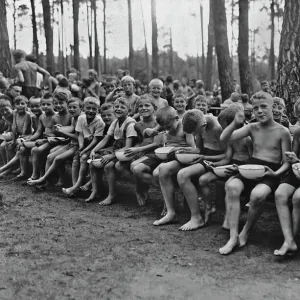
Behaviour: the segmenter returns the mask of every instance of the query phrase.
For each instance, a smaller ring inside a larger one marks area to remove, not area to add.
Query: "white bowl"
[[[177,160],[181,163],[184,164],[189,164],[193,162],[194,160],[200,156],[199,154],[185,153],[176,153],[175,155]]]
[[[124,151],[126,150],[121,149],[123,150],[119,150],[115,151],[115,154],[118,160],[121,161],[128,161],[132,160],[132,156],[126,156]]]
[[[161,147],[154,150],[155,154],[159,159],[163,160],[167,160],[169,158],[167,157],[168,153],[175,147]]]
[[[289,128],[290,133],[293,134],[294,134],[294,132],[300,127],[297,125],[290,125]]]
[[[265,168],[263,165],[259,165],[250,164],[246,165],[242,165],[238,167],[240,173],[244,178],[249,179],[256,179],[264,174],[265,170]]]
[[[103,167],[102,160],[102,156],[101,158],[95,159],[94,160],[90,159],[87,160],[87,163],[91,164],[92,163],[94,167],[98,168],[102,168]]]
[[[300,179],[300,163],[296,163],[292,165],[292,168],[293,172],[298,179]]]
[[[213,170],[216,176],[217,175],[219,177],[227,177],[230,175],[225,173],[227,172],[225,171],[228,171],[227,168],[230,168],[234,166],[232,165],[226,165],[224,166],[214,167]]]

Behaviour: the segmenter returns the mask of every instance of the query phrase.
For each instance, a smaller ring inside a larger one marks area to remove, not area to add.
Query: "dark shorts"
[[[283,176],[280,182],[281,185],[283,183],[291,185],[292,186],[297,189],[298,188],[300,187],[300,181],[295,175],[291,169],[288,173]]]
[[[28,98],[28,100],[32,97],[39,97],[40,95],[40,89],[36,87],[32,86],[22,86],[22,90],[21,95],[22,95]]]
[[[215,156],[219,155],[224,154],[224,151],[220,150],[215,150],[207,148],[203,148],[203,149],[202,153],[200,153],[201,155],[210,156]],[[207,172],[211,171],[207,168],[205,163],[203,162],[199,163],[205,168],[206,172]],[[209,160],[208,158],[207,160]]]
[[[158,167],[158,165],[159,165],[163,162],[168,162],[166,161],[162,161],[161,159],[157,158],[157,156],[156,155],[151,153],[151,154],[144,155],[148,158],[146,159],[145,159],[142,163],[148,166],[151,170],[152,171]]]
[[[253,189],[254,189],[256,185],[260,184],[264,184],[270,187],[271,191],[275,192],[280,183],[281,178],[280,177],[276,178],[268,176],[266,176],[260,180],[251,180],[243,178],[240,174],[239,174],[234,177],[239,179],[243,182],[244,186],[244,193],[249,194],[250,194]],[[267,166],[274,171],[277,171],[281,166],[281,164],[274,163],[265,161],[255,158],[251,157],[247,162],[247,164],[252,164],[263,165]]]

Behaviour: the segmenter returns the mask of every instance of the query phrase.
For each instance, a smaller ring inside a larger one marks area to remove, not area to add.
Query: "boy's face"
[[[122,86],[126,94],[127,95],[131,95],[133,92],[134,87],[133,83],[129,81],[126,81],[122,83]]]
[[[279,102],[281,101],[274,101],[273,107],[272,110],[274,119],[276,120],[280,119],[284,112],[285,108],[285,106],[281,103]]]
[[[204,101],[197,101],[195,102],[195,106],[194,108],[202,111],[204,113],[202,114],[207,114],[208,108],[208,106],[206,102]]]
[[[147,101],[141,101],[140,99],[139,103],[138,108],[139,115],[143,117],[150,117],[154,112],[154,108],[151,102]]]
[[[115,117],[113,108],[109,108],[111,109],[106,110],[101,113],[101,116],[106,125],[109,125],[114,121]]]
[[[47,115],[47,113],[52,112],[54,107],[53,106],[53,99],[51,98],[49,99],[45,99],[41,100],[41,105],[42,111],[44,111]]]
[[[68,107],[67,102],[65,101],[63,101],[55,99],[54,98],[53,103],[55,111],[58,111],[56,112],[61,113],[67,111]]]
[[[272,108],[273,104],[273,101],[268,99],[258,99],[254,98],[253,101],[253,111],[254,115],[258,122],[262,123],[266,123],[267,122],[271,119],[273,118]]]
[[[107,93],[111,93],[116,87],[116,83],[117,82],[114,81],[106,83],[106,89]]]
[[[96,76],[94,73],[91,72],[89,73],[88,74],[89,79],[94,80]]]
[[[29,102],[29,106],[32,113],[36,115],[40,115],[42,112],[41,106],[41,102],[38,100],[34,101],[36,100],[32,100]]]
[[[5,117],[6,118],[7,118],[12,115],[12,111],[13,111],[11,107],[7,106],[3,106],[5,107],[1,107],[0,110],[1,115]]]
[[[79,116],[81,112],[81,108],[79,104],[80,103],[75,102],[71,102],[68,106],[68,111],[71,117],[77,117]]]
[[[15,98],[17,96],[21,95],[22,89],[23,88],[18,86],[14,86],[10,89],[10,93],[13,98]]]
[[[155,98],[159,98],[163,89],[162,85],[155,83],[153,85],[152,83],[149,87],[149,91],[151,95]]]
[[[71,83],[71,84],[76,82],[76,79],[71,75],[68,76],[69,83]]]
[[[128,115],[128,111],[129,111],[127,106],[123,104],[118,101],[114,104],[114,113],[116,117],[116,118],[120,119],[118,118],[126,117]]]
[[[84,111],[86,115],[87,119],[91,120],[95,118],[95,117],[98,112],[98,107],[96,104],[92,103],[89,103],[89,102],[85,104]]]
[[[179,112],[185,111],[187,103],[186,105],[186,103],[185,99],[181,98],[175,98],[174,103],[174,109],[175,107],[176,111],[181,111]]]
[[[15,105],[15,107],[18,113],[21,113],[26,111],[27,106],[27,102],[23,100],[22,100],[20,101],[19,102],[19,103]]]
[[[268,92],[269,88],[269,84],[267,83],[263,83],[261,87],[262,90],[266,92]]]

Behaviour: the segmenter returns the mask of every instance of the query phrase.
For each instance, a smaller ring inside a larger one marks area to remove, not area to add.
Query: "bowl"
[[[219,177],[227,177],[231,175],[227,174],[226,175],[227,168],[230,168],[234,166],[232,165],[226,165],[224,166],[214,167],[213,170],[216,176],[217,175]]]
[[[265,167],[262,165],[257,165],[249,164],[247,165],[242,165],[238,167],[239,171],[239,172],[244,178],[249,179],[256,179],[264,174],[265,170]]]
[[[295,132],[300,126],[296,125],[290,125],[289,128],[290,133],[292,134],[296,133]]]
[[[196,157],[197,159],[200,155],[199,154],[185,153],[176,153],[175,155],[177,160],[181,163],[184,164],[188,164],[192,163],[195,159]]]
[[[167,157],[168,153],[175,147],[161,147],[154,150],[155,154],[159,159],[163,160],[167,160],[169,158]]]
[[[91,164],[92,162],[93,164],[93,166],[97,168],[102,168],[103,166],[102,162],[102,158],[97,158],[99,159],[93,159],[95,160],[89,159],[88,158],[87,163]]]
[[[292,168],[293,172],[298,179],[300,179],[300,163],[296,163],[292,165]]]
[[[123,149],[121,150],[119,150],[115,151],[115,154],[118,160],[123,162],[132,160],[132,156],[126,156],[124,151],[126,150]]]

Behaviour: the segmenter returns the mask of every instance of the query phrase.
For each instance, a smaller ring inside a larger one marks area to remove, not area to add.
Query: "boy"
[[[176,95],[173,100],[173,103],[175,110],[176,108],[177,114],[180,120],[182,119],[186,111],[187,102],[186,101],[186,97],[182,94],[178,95]]]
[[[191,211],[191,220],[180,228],[182,230],[190,230],[202,227],[208,222],[210,216],[213,212],[213,208],[210,203],[205,203],[205,220],[203,221],[200,212],[197,187],[193,182],[194,177],[198,179],[201,175],[208,171],[205,165],[202,161],[205,159],[213,161],[217,161],[223,159],[225,155],[219,139],[222,129],[215,117],[209,115],[205,115],[199,110],[192,109],[194,110],[187,111],[182,120],[184,133],[193,134],[196,138],[196,142],[197,148],[193,149],[181,149],[181,152],[200,154],[200,157],[193,162],[193,164],[187,167],[181,168],[177,174],[178,183],[187,201]],[[164,220],[162,218],[162,225],[165,221],[169,221],[177,217],[173,210],[173,214]]]
[[[274,121],[272,111],[274,102],[272,97],[269,93],[263,92],[258,92],[252,97],[253,105],[253,112],[258,122],[239,127],[244,123],[244,114],[242,110],[236,114],[234,121],[222,132],[221,139],[222,142],[234,142],[246,137],[250,136],[254,146],[252,158],[247,162],[251,164],[265,165],[265,172],[259,180],[247,180],[238,175],[227,184],[226,189],[227,196],[228,201],[227,206],[227,214],[230,230],[230,238],[226,245],[219,249],[220,254],[229,254],[238,245],[241,247],[245,246],[248,240],[251,229],[262,212],[262,206],[266,198],[277,189],[280,181],[280,177],[289,169],[289,164],[284,155],[285,151],[290,151],[291,147],[291,138],[288,129]],[[240,196],[245,187],[251,191],[250,198],[250,205],[247,217],[247,221],[241,233],[238,235],[238,229],[240,210]]]
[[[137,136],[137,133],[134,128],[136,121],[132,118],[128,116],[130,106],[126,98],[119,97],[114,103],[114,111],[116,118],[112,123],[105,137],[92,151],[90,156],[92,160],[96,157],[101,157],[100,167],[98,162],[90,162],[90,171],[93,189],[91,195],[86,201],[87,202],[92,201],[98,197],[100,193],[100,187],[103,187],[103,172],[105,172],[108,181],[109,193],[106,199],[105,199],[98,204],[103,205],[108,205],[112,204],[116,196],[116,179],[115,164],[117,161],[115,154],[115,150],[123,148],[129,148],[133,146]],[[109,148],[105,148],[111,140],[115,140],[113,146]]]
[[[60,133],[63,136],[71,139],[70,143],[61,147],[60,147],[53,152],[48,155],[45,169],[46,171],[44,175],[38,179],[28,181],[29,186],[33,186],[43,184],[55,170],[59,170],[59,167],[68,159],[73,157],[78,149],[78,139],[75,133],[75,129],[78,118],[81,112],[82,107],[82,103],[81,99],[77,98],[71,98],[68,102],[68,111],[71,118],[72,116],[71,126],[62,126],[56,127],[56,131]],[[63,186],[63,179],[60,173],[59,181],[55,186]],[[72,179],[76,176],[72,173]]]
[[[196,97],[194,103],[194,109],[197,109],[203,112],[204,115],[207,115],[209,108],[208,100],[205,96],[201,95],[200,95]]]
[[[63,193],[70,197],[74,196],[79,190],[82,185],[88,170],[88,165],[87,161],[90,155],[91,151],[99,142],[103,137],[103,133],[105,125],[101,117],[98,113],[100,103],[99,99],[92,97],[87,97],[84,101],[84,111],[85,113],[79,116],[78,119],[75,130],[78,134],[78,138],[79,148],[73,160],[72,169],[74,168],[76,170],[78,165],[78,161],[80,161],[80,165],[78,178],[75,184],[71,187],[66,189],[64,188],[62,189]]]
[[[218,180],[226,180],[230,177],[232,173],[236,171],[236,166],[240,165],[245,164],[252,155],[252,147],[251,137],[247,137],[235,142],[228,143],[224,159],[220,161],[216,162],[211,162],[209,167],[214,167],[223,166],[229,164],[234,164],[233,168],[228,169],[228,176],[225,178],[221,178],[216,175],[213,170],[202,175],[199,179],[200,191],[205,203],[212,203],[210,187],[208,185],[212,182]],[[236,104],[232,104],[219,114],[218,120],[224,131],[224,129],[234,120],[235,114],[242,108]],[[228,224],[226,216],[222,228],[228,229]],[[186,226],[185,230],[190,230]],[[225,198],[225,205],[226,203],[226,196]]]
[[[152,79],[149,84],[149,93],[154,99],[154,104],[157,108],[156,112],[162,108],[168,106],[168,101],[160,97],[161,94],[163,90],[163,83],[160,79],[156,78],[154,79]]]
[[[113,77],[111,77],[106,79],[105,88],[107,96],[108,95],[116,89],[117,85],[117,79]]]

